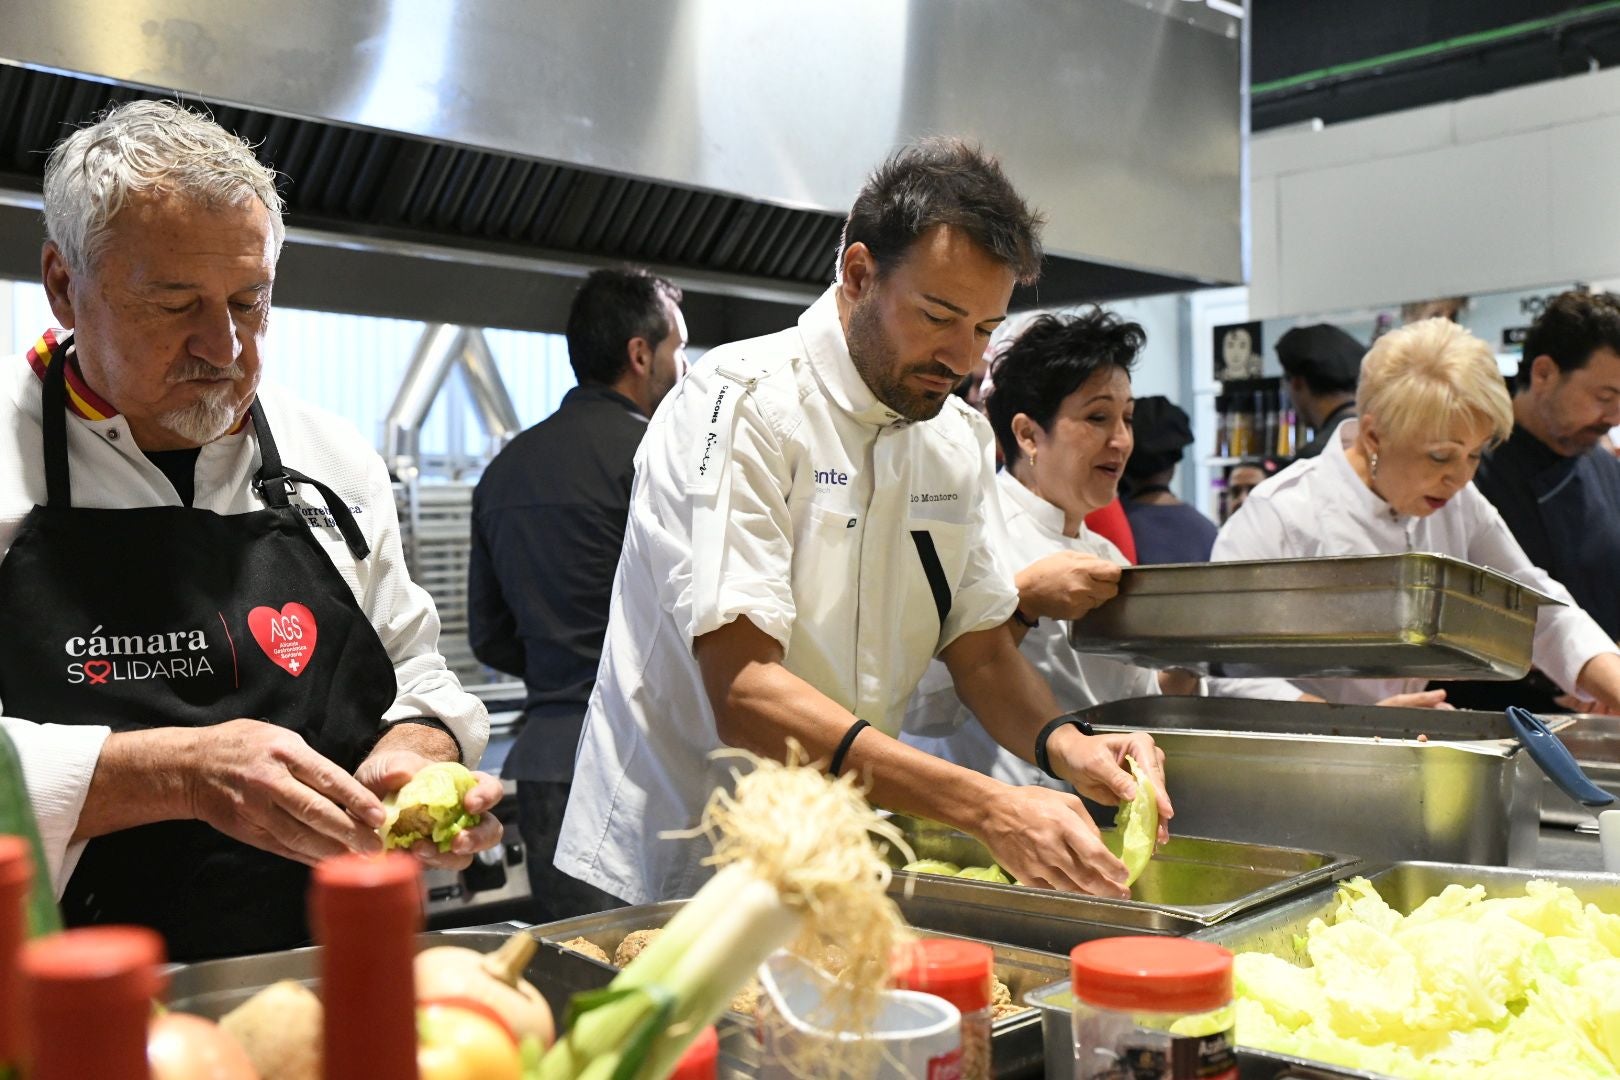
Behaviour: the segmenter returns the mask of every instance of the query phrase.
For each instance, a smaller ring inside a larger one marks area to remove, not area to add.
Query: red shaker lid
[[[25,944],[19,965],[27,992],[34,997],[36,1015],[53,1013],[64,1007],[77,1012],[111,1011],[135,1001],[144,1005],[161,993],[166,981],[160,970],[165,958],[162,938],[150,928],[129,926],[104,926],[70,930]]]
[[[1094,940],[1075,947],[1071,953],[1072,988],[1077,998],[1093,1005],[1111,1009],[1162,1012],[1203,1012],[1229,1005],[1233,995],[1232,952],[1211,943],[1168,937],[1122,937]]]
[[[347,854],[324,859],[313,870],[311,899],[321,919],[356,917],[371,919],[381,915],[417,916],[423,907],[420,864],[411,856],[396,852],[380,856]]]
[[[22,837],[10,835],[0,835],[0,888],[26,889],[32,879],[32,862],[29,844]]]
[[[671,1075],[669,1080],[715,1080],[718,1074],[718,1040],[715,1028],[710,1026],[704,1029],[689,1047]]]
[[[941,938],[925,938],[898,948],[893,957],[891,979],[896,987],[927,993],[944,999],[963,1012],[974,1012],[990,1007],[995,952],[983,943]]]

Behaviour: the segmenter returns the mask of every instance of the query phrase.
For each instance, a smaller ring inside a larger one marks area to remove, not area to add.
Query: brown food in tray
[[[560,948],[568,949],[586,956],[605,964],[612,964],[612,960],[602,948],[581,936],[559,943]]]

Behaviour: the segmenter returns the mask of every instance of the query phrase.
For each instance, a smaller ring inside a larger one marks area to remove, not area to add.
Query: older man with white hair
[[[42,279],[61,331],[46,330],[25,357],[13,359],[0,402],[0,724],[19,747],[48,862],[68,923],[136,922],[163,932],[172,958],[188,960],[288,947],[303,942],[307,866],[332,853],[378,850],[384,798],[432,760],[478,761],[487,739],[487,714],[443,664],[433,603],[406,575],[388,476],[377,453],[345,422],[260,386],[262,352],[283,228],[274,178],[241,140],[206,118],[170,103],[143,101],[118,107],[58,145],[46,168]],[[429,863],[458,866],[499,839],[500,824],[488,814],[442,853],[425,841],[412,850]],[[499,782],[481,774],[465,808],[480,813],[500,799]]]

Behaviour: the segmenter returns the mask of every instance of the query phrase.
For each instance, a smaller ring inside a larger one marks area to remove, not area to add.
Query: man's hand
[[[1446,692],[1442,689],[1397,694],[1378,701],[1377,706],[1386,707],[1426,708],[1441,710],[1450,710],[1455,708],[1445,701]]]
[[[1125,759],[1131,757],[1150,775],[1156,790],[1160,821],[1158,843],[1163,844],[1169,840],[1168,822],[1175,814],[1168,794],[1164,772],[1164,753],[1146,732],[1122,733],[1086,736],[1076,726],[1070,725],[1056,730],[1048,739],[1047,750],[1054,769],[1083,795],[1095,802],[1110,805],[1128,801],[1135,797],[1137,785]]]
[[[347,852],[377,852],[381,846],[375,831],[385,816],[379,799],[334,763],[314,751],[297,733],[263,721],[244,718],[187,731],[187,751],[179,765],[183,773],[189,816],[205,822],[226,835],[263,850],[311,865],[326,857]]]
[[[355,780],[378,797],[394,793],[424,768],[436,761],[455,760],[454,743],[440,731],[419,725],[401,725],[390,730],[356,771]],[[499,778],[483,772],[474,772],[479,782],[464,796],[463,805],[469,813],[482,815],[479,824],[456,835],[448,852],[441,853],[431,840],[419,840],[408,850],[428,866],[458,870],[468,867],[477,852],[494,847],[503,835],[503,824],[489,811],[502,799],[503,789]]]
[[[1019,609],[1029,616],[1076,620],[1117,595],[1121,571],[1119,566],[1103,558],[1066,549],[1044,557],[1026,567],[1016,575],[1015,583],[1019,593]]]
[[[987,807],[984,822],[976,832],[999,864],[1022,884],[1128,900],[1130,891],[1123,885],[1128,875],[1125,865],[1104,846],[1096,826],[1080,800],[1072,795],[1036,786],[1004,786]]]

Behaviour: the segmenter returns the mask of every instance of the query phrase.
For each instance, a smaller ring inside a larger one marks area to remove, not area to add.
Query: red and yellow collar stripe
[[[91,389],[80,374],[75,356],[70,356],[65,374],[68,410],[81,418],[92,421],[105,421],[118,415],[118,410],[108,403]],[[68,335],[52,329],[46,329],[26,355],[28,363],[42,381],[51,364],[60,353],[62,343]],[[245,415],[228,434],[236,434],[243,430],[249,421]]]
[[[65,375],[69,411],[84,419],[94,421],[108,420],[117,415],[117,410],[92,390],[82,377],[75,360],[70,357]],[[59,356],[61,343],[66,335],[47,328],[27,354],[27,360],[38,377],[43,380],[50,365]]]

